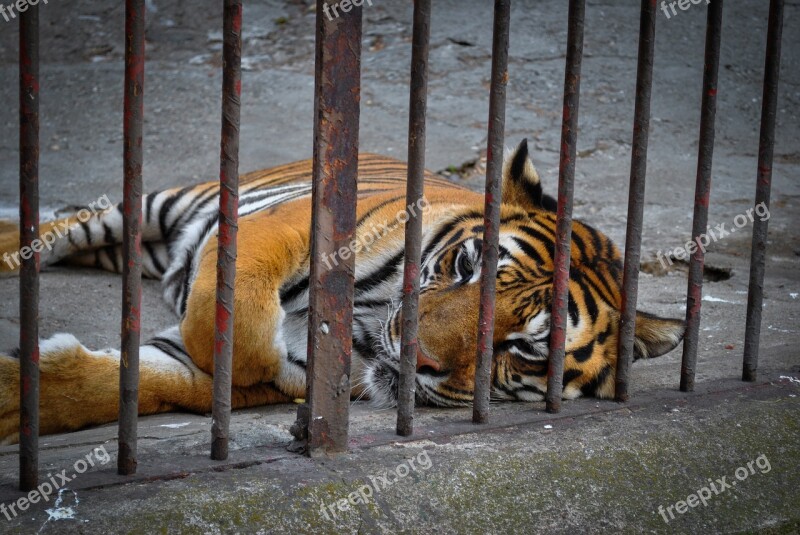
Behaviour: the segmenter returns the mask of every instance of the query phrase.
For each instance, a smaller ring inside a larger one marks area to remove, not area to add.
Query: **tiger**
[[[232,403],[234,409],[289,402],[305,397],[312,202],[312,162],[307,160],[241,175],[238,211],[238,253],[234,293]],[[142,276],[162,281],[163,296],[178,318],[177,323],[140,346],[139,415],[179,411],[207,414],[212,408],[219,182],[210,182],[142,196]],[[426,170],[424,197],[415,214],[422,219],[417,367],[415,377],[415,402],[434,407],[461,407],[473,402],[484,223],[484,195]],[[535,402],[544,399],[547,382],[557,202],[545,193],[524,140],[504,157],[491,374],[491,400]],[[351,399],[364,399],[376,407],[395,407],[398,397],[404,262],[404,227],[402,214],[416,208],[406,204],[407,164],[392,158],[363,152],[358,158],[357,213],[352,332]],[[568,310],[562,399],[613,397],[621,300],[621,255],[607,235],[575,218],[572,224]],[[40,433],[64,433],[117,420],[120,354],[117,349],[89,350],[70,334],[58,334],[40,342]],[[110,205],[88,217],[73,216],[41,224],[40,235],[64,228],[63,237],[41,253],[41,265],[66,264],[122,273],[123,206]],[[633,360],[657,357],[675,348],[684,335],[684,322],[637,311]],[[19,350],[0,354],[0,440],[9,444],[19,439]],[[5,226],[0,232],[0,254],[18,250],[19,231]],[[340,260],[326,257],[327,265]]]

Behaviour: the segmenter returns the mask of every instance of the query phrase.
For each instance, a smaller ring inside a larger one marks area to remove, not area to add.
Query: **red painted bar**
[[[473,411],[473,423],[487,423],[491,388],[491,366],[493,355],[493,343],[497,270],[499,250],[500,211],[502,192],[502,168],[503,164],[506,97],[506,88],[508,81],[508,56],[510,24],[510,0],[495,0],[490,98],[485,196],[484,231],[482,249],[481,283]]]
[[[141,246],[143,135],[143,103],[145,48],[145,0],[126,0],[125,32],[126,44],[125,56],[124,127],[123,254],[122,318],[121,329],[121,341],[118,474],[131,475],[136,473],[137,463],[137,434],[141,297],[142,252]]]
[[[720,50],[723,0],[716,0],[708,6],[701,119],[692,236],[695,241],[707,231],[714,141],[718,71]],[[694,384],[701,312],[704,259],[704,250],[697,246],[690,259],[686,311],[686,333],[684,339],[680,386],[680,390],[685,392],[694,390]]]
[[[564,98],[560,160],[556,235],[551,316],[551,326],[546,404],[546,412],[555,413],[560,411],[562,390],[566,335],[568,316],[568,297],[573,197],[579,105],[580,82],[583,47],[585,0],[570,0],[569,7],[568,40],[565,75]]]
[[[324,15],[325,0],[317,0],[314,151],[313,162],[311,263],[310,270],[307,388],[308,409],[301,407],[297,415],[307,422],[307,451],[311,456],[347,451],[348,436],[354,280],[354,257],[349,255],[329,270],[321,259],[336,255],[339,249],[348,247],[354,236],[356,219],[359,116],[360,118],[362,7],[358,6],[334,19]]]
[[[38,5],[29,5],[27,11],[20,13],[19,50],[20,148],[20,251],[26,250],[30,251],[32,242],[39,238],[39,64],[39,20]],[[36,488],[38,481],[39,389],[39,346],[38,342],[39,298],[39,253],[33,250],[33,254],[21,254],[20,283],[20,405],[19,460],[20,490],[28,492]]]
[[[643,228],[643,217],[650,115],[650,108],[657,10],[655,2],[651,0],[642,0],[641,7],[637,75],[628,208],[619,338],[617,364],[615,383],[615,397],[617,401],[628,401],[628,375],[633,356],[641,245]]]
[[[781,45],[784,4],[784,0],[771,0],[770,4],[762,104],[762,109],[755,205],[763,204],[769,208],[772,177],[772,168],[781,55]],[[761,315],[763,304],[763,288],[768,230],[768,220],[763,221],[759,218],[755,218],[752,239],[749,286],[743,364],[742,381],[755,381],[757,377],[761,320]]]
[[[398,411],[396,431],[399,436],[410,436],[413,432],[413,425],[418,345],[418,306],[420,286],[420,273],[422,230],[422,214],[413,210],[405,226],[405,254],[402,313],[400,376],[398,391]],[[414,4],[409,117],[407,192],[406,197],[407,206],[419,206],[424,196],[427,90],[431,0],[416,0]]]
[[[221,136],[219,233],[218,231],[216,306],[212,419],[211,438],[211,459],[225,461],[228,457],[231,408],[232,370],[234,326],[234,291],[236,270],[239,170],[239,133],[240,121],[242,0],[224,0],[223,43],[222,121]]]

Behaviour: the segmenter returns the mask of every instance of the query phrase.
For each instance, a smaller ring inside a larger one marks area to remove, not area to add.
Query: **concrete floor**
[[[42,5],[42,207],[45,214],[88,204],[104,195],[120,200],[122,179],[122,4],[110,7],[77,0]],[[216,178],[218,168],[220,64],[221,40],[217,2],[150,1],[149,5],[144,178],[147,191]],[[640,309],[675,317],[685,315],[686,272],[654,270],[656,253],[680,246],[690,238],[695,172],[706,8],[703,2],[667,20],[659,11],[643,248],[645,271],[641,276]],[[575,213],[624,245],[639,9],[627,1],[588,1],[575,201]],[[242,172],[309,157],[312,143],[313,21],[312,1],[264,1],[245,6],[245,27],[241,167]],[[439,0],[433,14],[427,167],[478,188],[481,182],[481,156],[485,153],[491,35],[491,6],[479,1]],[[799,213],[800,193],[800,57],[797,2],[787,2],[761,346],[763,378],[800,377],[797,343],[800,339]],[[767,1],[743,0],[725,7],[710,222],[730,226],[753,204],[766,26]],[[528,136],[546,190],[556,191],[566,25],[566,3],[528,0],[513,4],[506,138],[509,146]],[[365,11],[361,148],[405,158],[411,3],[376,0]],[[725,276],[705,284],[697,388],[712,391],[738,377],[741,361],[751,233],[749,225],[711,245],[706,263]],[[42,275],[41,335],[71,332],[92,348],[118,345],[120,279],[104,273],[51,268]],[[0,112],[0,217],[15,217],[17,209],[17,25],[0,20]],[[681,357],[679,348],[667,356],[633,367],[632,394],[646,400],[677,387]],[[17,345],[18,300],[15,280],[0,278],[0,349]],[[161,302],[158,283],[145,283],[143,325],[146,337],[177,320]],[[699,520],[691,526],[730,532],[785,523],[796,517],[778,512],[766,519],[752,505],[753,518],[712,525]],[[563,524],[536,524],[545,532],[576,526],[602,528],[595,516],[567,513]],[[199,531],[257,531],[256,526],[218,524],[198,513],[188,525]],[[241,447],[257,458],[262,429],[253,430],[249,413],[234,416],[249,441]],[[114,494],[95,494],[93,525],[98,531],[106,521],[124,531],[121,518],[100,515]],[[191,437],[192,448],[183,443],[182,471],[201,464],[205,437]],[[792,448],[784,433],[766,424],[757,428],[757,437],[777,448]],[[689,435],[655,434],[651,447],[662,456],[675,452],[675,442]],[[15,477],[10,449],[0,450],[0,481],[6,488]],[[531,429],[517,427],[488,439],[522,445]],[[148,428],[203,420],[177,414],[141,422]],[[52,438],[61,445],[95,447],[97,435]],[[415,529],[398,518],[398,524],[348,524],[350,530]],[[706,478],[725,473],[729,465],[715,460],[696,472]],[[549,434],[533,447],[540,454],[560,448],[561,440]],[[358,427],[369,410],[359,411],[353,422],[355,436],[392,426]],[[587,399],[565,404],[578,413],[590,413],[596,402]],[[575,511],[594,511],[596,495],[572,503]],[[616,495],[613,504],[636,504],[638,493]],[[620,433],[634,432],[634,418],[616,421]],[[696,485],[663,477],[687,495]],[[147,466],[162,454],[154,445],[141,460]],[[715,440],[696,445],[711,462]],[[460,418],[454,411],[433,411],[440,422]],[[691,413],[684,420],[700,431],[706,423]],[[246,479],[261,477],[257,469],[231,472]],[[636,531],[636,517],[625,517],[626,524],[607,524]],[[142,492],[171,493],[161,482]],[[679,495],[666,494],[653,503],[674,503]],[[503,411],[541,411],[535,404]],[[621,439],[608,445],[614,452],[626,447]],[[273,408],[287,419],[293,407]],[[181,428],[166,427],[164,433],[181,435]],[[41,519],[45,508],[39,507],[30,518]],[[76,530],[79,524],[65,520],[62,524]],[[415,496],[425,489],[406,489]]]

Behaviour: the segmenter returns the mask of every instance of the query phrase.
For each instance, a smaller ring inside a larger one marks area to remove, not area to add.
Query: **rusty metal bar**
[[[28,492],[35,489],[38,483],[39,388],[39,346],[38,342],[39,296],[39,253],[31,244],[39,238],[39,21],[38,5],[29,5],[27,11],[20,13],[19,46],[20,154],[20,255],[22,259],[20,271],[20,415],[19,448],[20,490]]]
[[[398,389],[398,410],[396,431],[399,436],[410,436],[413,432],[413,425],[418,343],[418,307],[420,284],[419,276],[420,272],[422,232],[422,212],[410,209],[405,227],[405,256],[402,313],[400,377]],[[408,167],[406,201],[408,207],[421,207],[424,197],[427,91],[431,0],[416,0],[414,4],[408,147]]]
[[[625,254],[617,364],[615,383],[615,397],[617,401],[628,401],[628,376],[630,364],[633,359],[633,350],[638,292],[638,281],[643,224],[643,215],[647,160],[655,34],[655,28],[657,12],[656,4],[650,0],[642,0],[641,7],[638,58],[636,90],[629,197],[625,249]]]
[[[473,423],[487,423],[491,388],[491,367],[493,355],[493,342],[495,310],[501,198],[502,194],[502,171],[504,152],[504,139],[506,96],[506,88],[508,81],[508,56],[510,24],[510,0],[495,0],[492,57],[492,73],[490,97],[485,196],[484,231],[482,249],[481,283],[478,325],[478,340],[476,361],[473,413]]]
[[[773,154],[779,81],[784,0],[771,0],[770,4],[762,104],[762,108],[755,206],[762,204],[769,209],[771,187]],[[768,219],[755,218],[754,222],[751,251],[750,272],[742,380],[747,381],[755,381],[757,377],[762,306],[768,224]]]
[[[693,240],[697,241],[707,231],[715,129],[716,101],[721,35],[723,0],[717,0],[708,5],[704,68],[701,120],[692,234]],[[704,248],[695,246],[690,259],[686,311],[686,334],[684,339],[680,386],[681,391],[687,392],[694,390],[694,383],[701,311],[704,258]]]
[[[211,444],[211,459],[225,461],[228,457],[228,445],[231,409],[232,369],[234,324],[234,290],[237,250],[239,135],[240,117],[242,0],[224,0],[223,43],[222,121],[221,134],[219,231],[218,238],[214,362]]]
[[[585,0],[570,0],[569,5],[568,41],[566,63],[559,177],[556,238],[554,264],[548,375],[546,399],[546,411],[552,413],[559,413],[561,403],[567,322],[568,317],[569,277],[572,222],[573,191],[577,138],[581,65],[582,61],[585,5]]]
[[[141,247],[143,135],[143,105],[145,45],[145,0],[126,0],[125,30],[126,46],[125,55],[124,130],[123,254],[123,271],[120,374],[118,474],[123,475],[135,474],[137,466],[137,427],[138,405],[142,259]]]
[[[360,108],[360,86],[362,7],[353,5],[351,10],[341,12],[339,17],[328,17],[324,12],[325,0],[317,0],[314,150],[313,167],[311,261],[310,271],[307,394],[310,412],[307,451],[311,456],[346,451],[348,444],[348,428],[354,280],[354,256],[348,247],[355,233],[357,192],[358,139]],[[328,270],[324,261],[328,258],[336,258],[338,262]]]

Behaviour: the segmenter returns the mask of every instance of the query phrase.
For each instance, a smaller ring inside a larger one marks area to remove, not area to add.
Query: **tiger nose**
[[[418,372],[424,367],[428,367],[432,369],[437,372],[441,371],[441,364],[426,354],[422,349],[418,347],[417,352],[417,364],[416,368]]]

